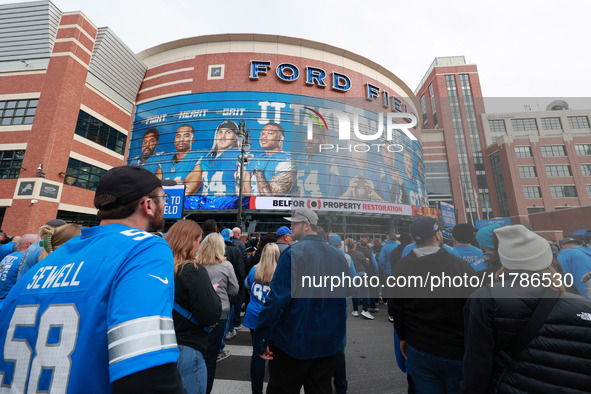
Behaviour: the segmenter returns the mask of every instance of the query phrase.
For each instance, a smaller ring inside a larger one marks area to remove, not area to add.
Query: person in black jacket
[[[207,385],[207,375],[204,357],[206,350],[208,339],[207,327],[216,324],[220,317],[222,308],[220,299],[215,290],[216,285],[211,284],[209,275],[204,267],[195,261],[195,254],[198,250],[202,235],[201,227],[193,220],[180,220],[173,225],[168,232],[165,239],[170,245],[173,252],[175,272],[175,303],[196,318],[197,325],[177,311],[178,307],[173,310],[173,318],[177,341],[180,351],[180,356],[177,363],[183,384],[188,393],[205,393]]]
[[[498,282],[483,287],[474,293],[464,308],[465,324],[464,389],[466,393],[506,392],[591,392],[591,304],[582,297],[566,292],[564,285],[566,277],[557,274],[552,264],[553,256],[550,246],[546,240],[521,225],[503,227],[493,230],[499,241],[498,254],[503,267],[497,274]],[[559,292],[558,298],[537,333],[520,346],[514,342],[523,330],[543,297],[551,297],[552,292]],[[501,351],[515,353],[501,364],[494,361]]]
[[[394,325],[400,341],[400,349],[403,356],[407,359],[409,370],[418,393],[459,393],[462,379],[462,360],[464,353],[463,307],[472,290],[467,286],[440,287],[431,290],[427,278],[447,276],[469,278],[475,274],[474,269],[464,260],[451,254],[443,247],[443,237],[440,230],[443,226],[443,221],[428,217],[421,217],[410,224],[410,230],[417,247],[393,267],[392,276],[399,280],[408,279],[406,287],[393,287],[388,305],[390,315],[394,316]],[[426,280],[427,285],[424,289],[419,283]],[[412,277],[420,279],[412,285]]]
[[[361,238],[357,246],[357,250],[362,253],[367,260],[368,263],[367,272],[366,272],[368,276],[379,276],[379,271],[377,263],[373,251],[369,246],[368,242],[368,238]],[[369,312],[374,313],[379,312],[379,308],[375,305],[379,302],[378,295],[378,289],[373,287],[369,288]]]
[[[400,246],[394,249],[390,255],[390,266],[393,271],[395,267],[400,260],[404,249],[406,246],[412,243],[412,237],[407,233],[402,233],[399,238]]]
[[[245,268],[248,264],[248,259],[249,259],[247,251],[246,246],[241,240],[241,235],[242,233],[240,228],[235,226],[232,230],[233,234],[233,242],[240,250],[243,257]]]
[[[353,239],[348,238],[344,241],[347,248],[347,253],[351,258],[356,271],[356,276],[362,277],[367,274],[368,275],[373,269],[369,260],[365,257],[363,253],[356,249],[356,245]],[[369,296],[369,288],[362,286],[356,288],[357,296],[352,298],[353,308],[352,316],[359,317],[358,307],[361,299],[363,309],[360,315],[373,321],[374,317],[368,310],[370,301]]]
[[[230,299],[231,309],[228,318],[225,337],[222,342],[222,346],[220,350],[221,358],[226,358],[228,353],[224,353],[225,339],[230,339],[237,335],[237,332],[235,328],[241,325],[240,316],[240,312],[245,293],[244,280],[246,276],[245,265],[242,255],[238,247],[232,241],[233,232],[229,229],[224,229],[220,233],[224,239],[225,247],[225,256],[232,265],[239,285],[239,293]]]

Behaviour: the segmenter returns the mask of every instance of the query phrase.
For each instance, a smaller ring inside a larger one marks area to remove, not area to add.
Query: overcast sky
[[[214,1],[192,0],[52,0],[62,12],[81,11],[99,27],[109,26],[135,53],[162,43],[192,36],[225,33],[261,33],[299,37],[334,45],[366,57],[390,70],[414,90],[435,57],[464,55],[468,63],[477,63],[484,97],[523,97],[523,100],[512,100],[512,110],[524,110],[523,105],[530,105],[532,110],[543,109],[550,99],[565,98],[574,109],[591,108],[590,39],[591,0],[567,0],[561,1],[499,0],[482,2],[465,0],[444,1],[438,0],[369,0],[365,1],[341,0],[255,1],[225,0]],[[0,4],[17,2],[0,0]],[[578,101],[572,97],[587,98]]]

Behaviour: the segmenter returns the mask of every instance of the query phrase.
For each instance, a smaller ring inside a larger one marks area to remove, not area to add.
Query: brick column
[[[21,177],[40,182],[42,178],[36,178],[37,168],[42,163],[46,180],[62,183],[63,179],[58,173],[65,171],[73,141],[74,133],[88,73],[88,69],[97,29],[81,12],[63,14],[60,23],[47,71],[44,79],[38,106],[22,166],[28,170],[21,172]],[[15,198],[11,207],[7,210],[2,227],[12,235],[19,235],[23,233],[37,232],[39,227],[49,220],[55,218],[58,210],[59,200],[51,198],[44,200],[41,196],[23,199]],[[31,203],[31,199],[38,199],[38,203]]]

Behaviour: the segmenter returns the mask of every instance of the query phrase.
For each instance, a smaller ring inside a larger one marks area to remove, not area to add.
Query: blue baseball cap
[[[335,234],[335,235],[330,236],[329,241],[329,243],[334,245],[338,245],[340,246],[342,242],[342,240],[340,236]]]
[[[230,242],[231,240],[232,234],[230,229],[225,229],[221,231],[221,234],[225,241]]]
[[[283,236],[287,234],[291,234],[292,232],[287,226],[283,226],[279,228],[276,233],[278,237],[279,236]]]
[[[438,232],[444,229],[444,223],[441,219],[430,217],[421,217],[415,220],[410,224],[409,229],[412,236],[415,241],[420,241],[428,239],[434,236]]]

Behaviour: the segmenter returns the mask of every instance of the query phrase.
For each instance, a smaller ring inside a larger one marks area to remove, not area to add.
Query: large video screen
[[[391,113],[369,111],[362,100],[344,102],[291,94],[240,91],[189,94],[156,100],[137,106],[131,138],[128,163],[145,167],[162,179],[171,179],[185,185],[184,209],[236,209],[241,185],[244,206],[257,209],[256,199],[267,209],[266,198],[300,198],[317,200],[319,204],[330,201],[352,201],[421,206],[428,206],[424,177],[421,144],[407,131],[395,128],[397,123],[404,124],[405,120]],[[250,137],[250,149],[243,152],[240,142],[240,129],[247,130]],[[245,158],[242,181],[240,174],[240,159]]]

